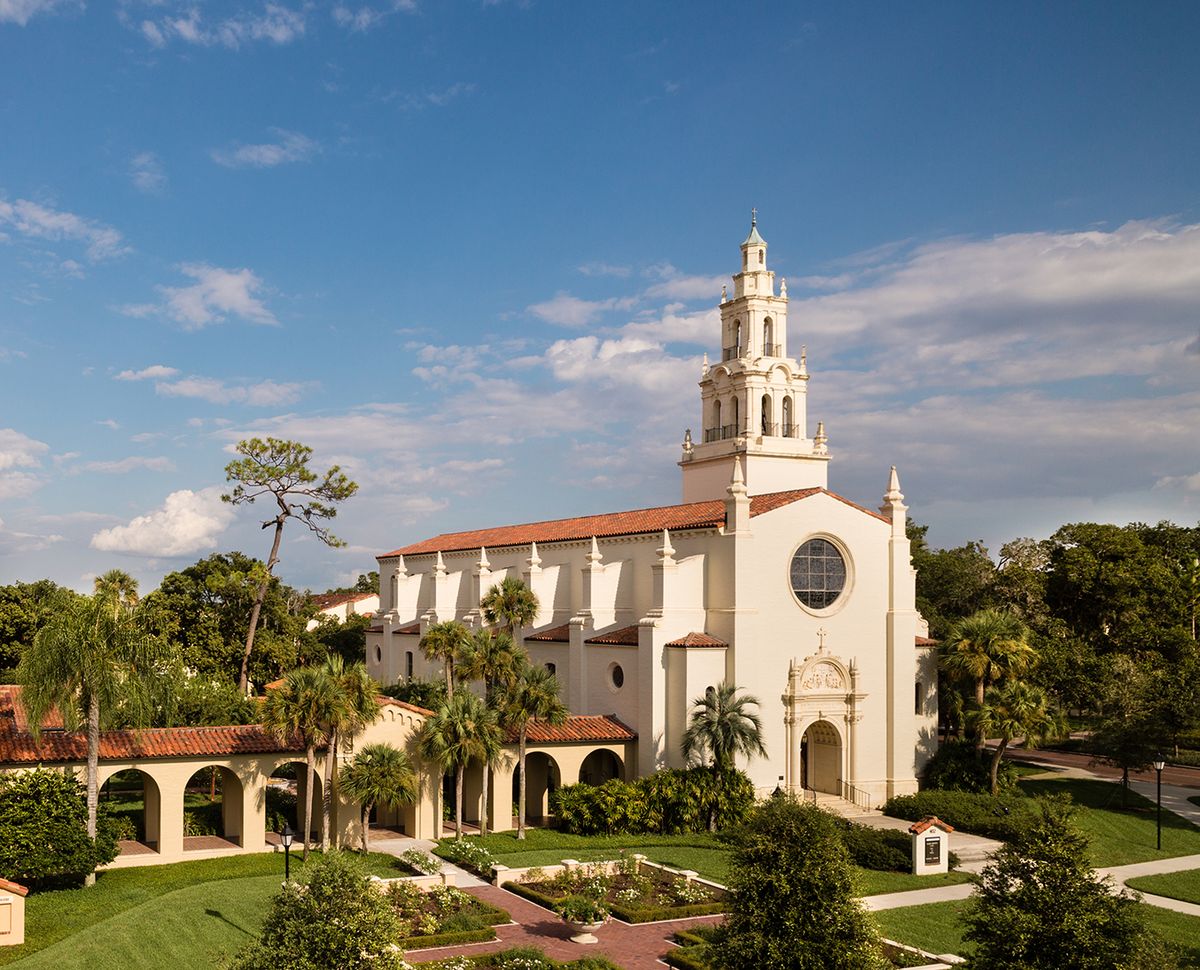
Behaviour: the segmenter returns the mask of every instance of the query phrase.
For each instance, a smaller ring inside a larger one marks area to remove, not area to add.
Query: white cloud
[[[214,378],[198,376],[193,376],[174,381],[160,381],[155,384],[156,393],[169,397],[194,398],[221,405],[238,403],[259,407],[272,407],[289,405],[299,400],[309,385],[301,382],[279,382],[268,380],[250,384],[232,385]]]
[[[192,555],[216,547],[218,538],[235,518],[233,507],[221,501],[221,489],[213,487],[199,491],[179,490],[167,496],[162,506],[145,515],[136,517],[126,525],[100,530],[92,536],[90,546],[96,550],[154,557],[178,557]]]
[[[168,472],[176,470],[174,463],[166,457],[152,457],[133,456],[118,460],[94,461],[86,463],[78,470],[110,474],[124,474],[134,471],[142,470],[162,472]]]
[[[332,10],[332,17],[338,25],[353,32],[363,32],[377,27],[392,14],[400,11],[414,12],[419,8],[415,0],[395,0],[387,7],[360,6],[355,9],[344,3],[337,3]]]
[[[138,190],[146,194],[159,195],[165,190],[168,180],[162,162],[154,152],[141,152],[132,157],[130,164],[130,177],[133,184]]]
[[[271,133],[277,138],[274,142],[255,144],[237,144],[229,148],[211,150],[210,155],[215,162],[228,168],[268,168],[287,163],[306,161],[321,150],[319,143],[300,133],[278,128],[270,128]]]
[[[154,364],[139,370],[124,370],[117,374],[114,379],[124,381],[138,381],[150,379],[164,379],[174,377],[179,373],[178,369],[160,364]]]
[[[396,102],[403,111],[419,111],[429,107],[443,107],[455,100],[473,93],[476,89],[476,83],[459,81],[437,91],[427,91],[420,94],[395,90],[382,99],[386,102]]]
[[[594,261],[577,266],[577,271],[583,275],[591,277],[602,277],[609,276],[623,278],[630,276],[631,272],[631,267],[627,265],[615,265],[600,261]]]
[[[165,16],[156,21],[143,20],[138,28],[142,35],[153,47],[161,48],[174,39],[198,46],[220,46],[236,50],[251,42],[265,41],[278,45],[284,45],[299,39],[306,31],[306,8],[295,9],[279,3],[267,2],[258,13],[243,13],[215,22],[205,21],[198,7],[191,7],[185,16]]]
[[[19,199],[12,203],[0,200],[0,226],[6,225],[27,237],[52,241],[64,240],[83,243],[88,260],[96,262],[117,257],[130,251],[120,232],[113,228],[66,211],[58,210],[24,199]]]
[[[109,428],[111,430],[117,430],[122,426],[116,420],[111,418],[109,419],[99,419],[94,422],[95,424]]]
[[[49,13],[64,5],[64,0],[0,0],[0,23],[9,22],[24,26],[33,17],[38,14]]]
[[[31,494],[42,485],[41,475],[22,469],[39,469],[43,459],[50,447],[45,443],[29,437],[11,428],[0,428],[0,499],[22,498]]]
[[[203,263],[184,263],[179,268],[182,273],[196,281],[192,285],[177,287],[158,286],[158,290],[164,297],[163,304],[129,304],[117,308],[125,315],[139,318],[164,313],[190,329],[198,329],[213,323],[221,322],[231,315],[255,324],[278,325],[278,321],[259,296],[266,288],[261,278],[248,268],[227,269]]]
[[[560,291],[554,298],[528,306],[528,311],[544,321],[561,326],[576,328],[585,326],[593,322],[606,312],[614,310],[626,310],[632,308],[637,302],[631,298],[612,298],[596,301],[584,300]]]

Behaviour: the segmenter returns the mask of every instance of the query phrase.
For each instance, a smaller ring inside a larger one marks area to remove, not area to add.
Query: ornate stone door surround
[[[854,784],[857,778],[857,725],[862,716],[862,703],[868,695],[858,689],[858,670],[854,660],[848,664],[841,658],[830,654],[824,643],[826,633],[821,630],[819,650],[800,661],[792,660],[789,664],[788,682],[783,700],[787,750],[785,785],[789,791],[799,791],[803,777],[801,744],[808,727],[819,721],[829,722],[841,736],[841,778],[845,783]]]

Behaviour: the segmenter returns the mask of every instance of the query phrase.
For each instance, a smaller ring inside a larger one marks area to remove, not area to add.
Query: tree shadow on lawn
[[[213,917],[225,923],[234,929],[252,938],[257,936],[257,931],[249,929],[232,921],[218,910],[207,908],[204,913],[208,916]]]

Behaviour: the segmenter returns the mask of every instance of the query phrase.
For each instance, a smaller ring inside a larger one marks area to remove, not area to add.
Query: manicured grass
[[[1070,778],[1022,779],[1019,787],[1028,795],[1070,794],[1079,809],[1076,815],[1076,825],[1091,839],[1091,861],[1093,865],[1104,867],[1200,853],[1200,829],[1184,818],[1165,810],[1162,816],[1163,851],[1156,850],[1155,804],[1132,791],[1127,793],[1127,809],[1121,809],[1121,791],[1119,783],[1102,780]]]
[[[481,841],[500,863],[513,868],[553,865],[568,857],[582,862],[605,861],[640,852],[651,861],[676,868],[696,871],[702,877],[724,884],[728,875],[729,847],[715,835],[699,834],[676,836],[643,835],[627,836],[584,836],[563,834],[552,830],[530,829],[524,842],[511,833],[492,834]],[[963,873],[951,873],[944,876],[916,877],[906,873],[884,872],[858,868],[859,881],[865,895],[929,888],[969,881],[970,876]]]
[[[224,925],[221,914],[239,926],[246,926],[245,913],[258,912],[252,931],[257,934],[263,908],[282,880],[284,860],[276,852],[256,854],[101,872],[94,887],[33,894],[27,898],[25,945],[0,949],[0,965],[10,964],[63,941],[63,946],[54,948],[68,956],[86,940],[97,939],[119,951],[124,947],[123,934],[130,931],[120,918],[135,908],[139,914],[132,925],[139,940],[149,928],[168,925],[175,919],[170,901],[177,892],[196,890],[198,902],[232,893],[231,909],[209,903],[192,912],[190,930],[212,939],[238,936],[234,927]],[[191,952],[186,933],[164,934],[164,949],[145,949],[156,959],[155,966],[185,966]],[[395,857],[373,852],[368,858],[368,870],[379,875],[397,875],[401,872]],[[298,857],[292,859],[293,879],[304,870]],[[107,960],[87,965],[125,966],[119,961]],[[209,907],[218,911],[217,917],[205,912]],[[215,962],[208,957],[205,967]],[[60,962],[56,966],[74,965]]]
[[[919,906],[907,907],[880,911],[872,914],[883,935],[887,938],[937,954],[949,954],[967,955],[971,948],[964,945],[962,937],[964,928],[960,920],[961,914],[969,904],[967,899]]]
[[[916,876],[909,873],[888,872],[855,867],[861,895],[866,896],[933,888],[970,882],[972,878],[971,874],[957,871],[942,874],[923,876]]]
[[[1139,877],[1127,881],[1126,885],[1140,891],[1193,903],[1200,904],[1200,869],[1171,873]]]
[[[1185,967],[1200,967],[1200,918],[1190,916],[1161,908],[1143,904],[1141,908],[1150,929],[1180,949],[1182,958],[1181,965]]]

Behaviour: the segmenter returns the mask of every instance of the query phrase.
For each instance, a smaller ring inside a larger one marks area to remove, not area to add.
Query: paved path
[[[697,917],[658,923],[629,925],[613,920],[596,931],[597,944],[581,945],[570,942],[572,933],[560,919],[549,911],[504,889],[485,885],[470,889],[471,894],[510,913],[516,924],[496,927],[498,940],[487,943],[408,952],[407,959],[424,962],[462,954],[474,956],[520,946],[536,946],[555,959],[566,961],[601,953],[626,970],[660,970],[658,958],[673,948],[668,939],[679,929],[718,922],[722,915]]]

